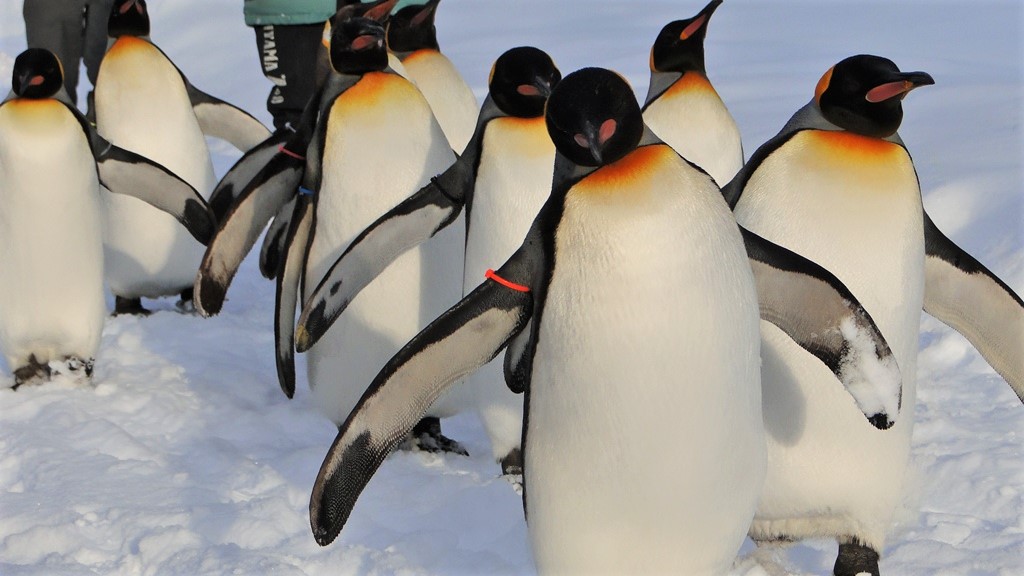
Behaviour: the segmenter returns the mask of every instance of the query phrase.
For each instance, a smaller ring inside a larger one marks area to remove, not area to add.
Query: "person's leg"
[[[97,77],[100,63],[107,47],[107,27],[113,0],[86,0],[85,31],[83,57],[90,82],[94,85]]]
[[[87,96],[87,110],[86,115],[91,121],[95,121],[95,112],[93,108],[93,91],[98,75],[99,67],[107,47],[107,25],[112,5],[114,0],[86,0],[83,58],[91,86]]]
[[[254,27],[258,49],[264,74],[274,85],[267,100],[267,109],[273,117],[275,129],[283,129],[288,122],[295,123],[301,115],[303,108],[316,89],[316,53],[322,37],[323,24],[304,25],[267,25]]]
[[[83,48],[83,0],[25,0],[23,6],[23,16],[25,21],[27,45],[31,48],[44,48],[53,52],[61,60],[64,76],[64,83],[72,102],[77,102],[77,88],[79,69]]]

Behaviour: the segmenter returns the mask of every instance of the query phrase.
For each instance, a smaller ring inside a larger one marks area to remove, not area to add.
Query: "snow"
[[[338,542],[320,549],[308,529],[308,497],[318,469],[336,430],[316,412],[304,381],[291,402],[278,390],[273,362],[273,286],[259,276],[253,255],[242,266],[221,316],[207,320],[177,313],[169,300],[148,302],[158,312],[149,318],[109,318],[92,387],[75,387],[65,380],[17,391],[0,390],[0,574],[533,574],[520,498],[490,460],[485,433],[473,415],[445,423],[447,434],[464,442],[471,458],[398,453],[387,461],[362,496]],[[707,44],[709,75],[738,120],[748,155],[810,98],[814,85],[828,67],[851,53],[873,53],[890,57],[904,70],[927,70],[938,83],[908,95],[902,135],[917,163],[927,210],[942,230],[1024,295],[1024,63],[1024,5],[1015,0],[975,2],[767,2],[728,0],[712,18]],[[964,339],[927,315],[923,321],[911,477],[882,561],[883,574],[1024,574],[1024,409],[1013,393]],[[550,52],[564,73],[591,64],[620,70],[641,96],[646,92],[648,47],[664,22],[696,14],[703,1],[647,0],[630,2],[523,0],[505,2],[444,0],[437,15],[441,45],[482,100],[492,61],[509,46],[532,44]],[[252,31],[243,26],[240,2],[151,2],[153,37],[198,87],[248,109],[268,123],[264,102],[270,84],[260,75]],[[782,550],[760,550],[745,543],[733,574],[829,574],[836,543],[814,539]],[[0,3],[0,94],[8,93],[13,59],[25,46],[18,1]],[[224,173],[239,154],[219,141],[213,147],[218,174]],[[14,383],[6,366],[1,366],[0,389]]]

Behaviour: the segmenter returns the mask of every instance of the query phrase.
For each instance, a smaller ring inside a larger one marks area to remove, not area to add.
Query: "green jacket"
[[[243,12],[246,25],[252,26],[272,24],[279,25],[292,25],[322,23],[335,13],[337,0],[244,0]]]

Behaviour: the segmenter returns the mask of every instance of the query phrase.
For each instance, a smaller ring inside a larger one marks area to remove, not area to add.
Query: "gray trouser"
[[[28,47],[50,49],[60,60],[64,70],[64,84],[73,102],[77,102],[76,95],[80,62],[84,59],[89,79],[94,85],[98,73],[99,65],[107,46],[107,23],[113,0],[24,0],[23,9]]]

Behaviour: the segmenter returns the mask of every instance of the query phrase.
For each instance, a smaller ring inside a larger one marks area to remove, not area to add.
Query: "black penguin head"
[[[708,21],[723,0],[713,0],[699,13],[690,19],[673,21],[663,27],[651,49],[650,64],[652,72],[672,72],[685,73],[689,71],[695,71],[705,74],[704,45]]]
[[[339,73],[356,75],[368,72],[383,70],[388,64],[384,27],[378,22],[367,18],[358,17],[348,19],[334,24],[331,29],[330,52],[330,61],[333,68]]]
[[[392,9],[397,4],[398,0],[379,0],[364,3],[359,0],[338,0],[336,13],[328,19],[328,24],[332,27],[346,20],[359,17],[374,20],[384,25],[388,20]]]
[[[523,118],[539,117],[544,114],[545,104],[553,89],[561,79],[561,74],[548,54],[534,47],[517,47],[508,50],[497,59],[492,68],[489,80],[490,95],[495,104],[508,115]]]
[[[907,93],[916,87],[934,84],[932,77],[925,72],[901,72],[893,62],[885,58],[869,55],[858,55],[844,59],[825,73],[818,83],[815,93],[815,101],[826,119],[845,130],[867,136],[882,138],[890,136],[898,130],[903,114],[901,102]]]
[[[407,5],[390,16],[387,33],[388,45],[392,51],[400,53],[407,53],[423,49],[439,49],[434,21],[436,10],[440,0],[431,0],[421,5]]]
[[[644,126],[640,108],[631,87],[621,76],[607,69],[595,68],[584,68],[568,75],[556,86],[548,100],[546,111],[546,122],[549,134],[558,152],[579,166],[600,166],[615,162],[636,148],[643,134]]]
[[[14,62],[12,84],[12,90],[19,98],[40,99],[53,97],[63,86],[63,69],[59,60],[51,51],[41,48],[30,48],[18,55]]]
[[[147,6],[145,0],[116,0],[112,6],[108,22],[108,37],[118,38],[122,36],[131,36],[142,37],[150,35],[150,25]]]

